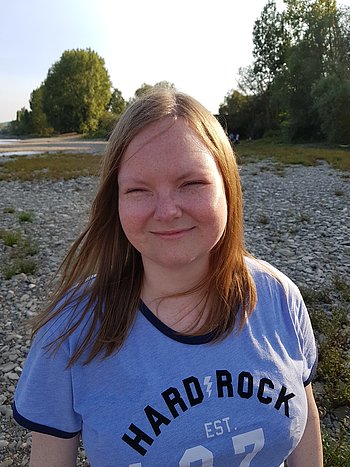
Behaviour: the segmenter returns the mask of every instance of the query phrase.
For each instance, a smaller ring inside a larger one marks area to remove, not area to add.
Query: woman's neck
[[[141,295],[142,299],[149,309],[165,324],[171,328],[179,332],[184,332],[193,327],[194,329],[199,328],[205,319],[208,309],[209,303],[207,291],[203,290],[195,290],[191,293],[184,293],[195,288],[205,276],[203,273],[194,275],[194,271],[182,270],[169,271],[168,268],[165,272],[159,268],[152,268],[148,267],[145,271]]]

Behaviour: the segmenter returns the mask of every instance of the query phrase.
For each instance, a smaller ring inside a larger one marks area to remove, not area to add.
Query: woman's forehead
[[[153,123],[134,138],[123,155],[122,162],[119,169],[118,177],[119,181],[123,180],[138,173],[139,177],[143,175],[157,173],[161,176],[183,177],[184,173],[204,171],[214,171],[217,167],[215,159],[207,147],[189,126],[184,119],[169,119]]]
[[[170,141],[185,145],[189,143],[199,145],[203,151],[203,148],[207,149],[204,144],[199,138],[184,118],[180,117],[179,118],[165,117],[165,118],[149,124],[142,129],[131,141],[127,147],[125,154],[128,157],[143,149],[148,145],[155,144],[165,144]]]

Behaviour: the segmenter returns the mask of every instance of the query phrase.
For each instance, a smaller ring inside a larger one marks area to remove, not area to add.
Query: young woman
[[[129,107],[118,123],[110,139],[104,160],[100,185],[86,229],[73,245],[62,266],[62,281],[50,305],[34,329],[35,338],[16,391],[14,406],[14,419],[33,432],[31,467],[75,466],[80,435],[91,465],[99,467],[116,466],[138,467],[155,466],[224,466],[279,467],[287,459],[290,467],[322,467],[322,452],[318,414],[310,385],[316,366],[316,347],[307,311],[297,287],[280,272],[248,255],[243,246],[242,196],[237,165],[229,141],[216,119],[194,99],[177,91],[160,89],[144,96]]]

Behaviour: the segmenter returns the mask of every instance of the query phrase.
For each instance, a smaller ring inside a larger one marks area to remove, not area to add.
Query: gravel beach
[[[262,161],[241,166],[242,182],[244,193],[246,244],[249,251],[258,257],[267,260],[286,274],[300,286],[317,289],[330,284],[335,275],[345,278],[350,278],[350,226],[349,217],[350,181],[349,174],[335,170],[325,163],[313,167],[295,166],[281,166],[271,161]],[[97,182],[96,178],[80,178],[66,181],[14,182],[0,182],[0,229],[12,230],[17,229],[25,236],[38,245],[38,254],[34,257],[39,265],[36,275],[21,274],[6,280],[0,275],[0,411],[1,415],[0,438],[0,467],[10,466],[24,466],[29,465],[30,435],[13,421],[11,407],[13,394],[30,344],[29,331],[26,326],[29,318],[35,314],[45,302],[49,282],[64,253],[82,228],[87,219],[90,203],[94,195]],[[17,214],[21,211],[32,212],[33,222],[20,222]],[[0,265],[4,262],[7,250],[0,240]],[[81,455],[78,466],[88,465]]]

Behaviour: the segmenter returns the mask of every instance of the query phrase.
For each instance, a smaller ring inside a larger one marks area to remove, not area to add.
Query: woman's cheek
[[[152,210],[152,207],[150,202],[144,200],[142,201],[134,201],[136,200],[130,201],[126,200],[119,203],[119,216],[122,224],[126,223],[127,224],[136,224],[145,219],[149,216]]]

